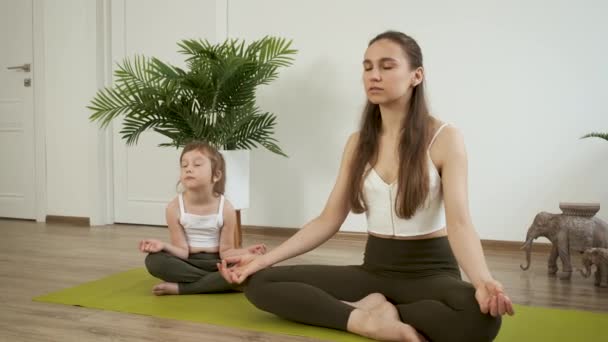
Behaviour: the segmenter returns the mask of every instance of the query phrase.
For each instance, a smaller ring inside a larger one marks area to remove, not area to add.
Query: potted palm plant
[[[256,104],[256,90],[258,86],[268,84],[277,78],[279,68],[290,66],[297,51],[291,48],[291,40],[268,36],[247,44],[243,40],[231,39],[214,45],[205,40],[184,40],[178,43],[181,53],[185,55],[186,68],[180,68],[153,58],[138,56],[125,60],[116,67],[114,86],[99,90],[88,108],[93,111],[89,118],[104,127],[117,117],[124,117],[120,133],[127,145],[135,145],[143,131],[152,130],[166,137],[167,141],[159,146],[179,148],[193,140],[206,141],[222,151],[227,163],[227,174],[226,195],[237,209],[248,208],[249,196],[249,150],[260,145],[273,153],[286,156],[273,136],[276,123],[276,114],[262,111]]]

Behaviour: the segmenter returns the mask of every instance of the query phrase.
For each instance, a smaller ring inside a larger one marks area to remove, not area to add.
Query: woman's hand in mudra
[[[222,276],[225,278],[227,282],[234,284],[241,284],[251,275],[258,271],[267,267],[263,261],[263,255],[251,253],[246,253],[248,254],[239,255],[223,259],[222,262],[217,264],[218,269]]]
[[[510,299],[503,290],[502,284],[493,279],[485,281],[476,288],[475,296],[480,306],[481,313],[489,313],[494,317],[503,315],[506,313],[510,315],[514,314],[512,303]]]

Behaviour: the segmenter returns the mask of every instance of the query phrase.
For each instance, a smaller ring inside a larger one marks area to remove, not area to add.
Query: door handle
[[[25,72],[30,72],[31,70],[31,64],[27,63],[20,66],[15,66],[9,67],[6,69],[13,70],[21,70]]]

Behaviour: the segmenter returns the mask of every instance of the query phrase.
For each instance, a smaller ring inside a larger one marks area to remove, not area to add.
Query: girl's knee
[[[145,264],[146,268],[150,274],[157,278],[161,278],[164,273],[163,271],[166,267],[166,263],[168,256],[163,252],[159,252],[157,253],[150,253],[146,256],[145,260]]]

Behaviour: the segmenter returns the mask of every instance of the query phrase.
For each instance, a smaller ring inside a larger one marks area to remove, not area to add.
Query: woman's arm
[[[217,267],[226,280],[232,283],[242,283],[250,275],[260,270],[282,261],[304,253],[313,249],[325,242],[337,232],[344,221],[350,210],[348,181],[352,158],[357,142],[358,134],[353,134],[349,139],[344,150],[342,161],[336,183],[321,214],[307,224],[295,234],[276,248],[264,255],[255,255],[251,254],[224,259]],[[234,264],[229,269],[228,264]]]
[[[306,224],[295,234],[283,243],[273,250],[261,257],[260,261],[265,268],[282,261],[305,253],[319,246],[331,238],[340,228],[350,211],[349,192],[350,191],[348,182],[352,159],[357,144],[358,132],[350,136],[345,147],[337,179],[332,191],[321,214]]]
[[[468,202],[468,179],[467,156],[463,138],[460,132],[452,127],[446,127],[443,134],[439,135],[436,142],[436,154],[440,159],[448,236],[450,245],[458,262],[476,289],[476,297],[479,302],[482,312],[489,312],[493,315],[508,313],[513,313],[510,299],[504,294],[501,284],[494,280],[488,268],[479,238],[471,219]]]
[[[455,128],[448,126],[438,137],[435,145],[441,161],[442,181],[449,241],[457,260],[474,286],[477,286],[484,281],[492,278],[486,264],[478,234],[473,226],[469,210],[468,199],[467,159],[465,147],[462,135]]]
[[[251,275],[260,270],[282,261],[299,255],[308,252],[331,238],[340,228],[350,210],[348,177],[355,149],[357,145],[358,134],[356,133],[349,138],[343,153],[337,180],[324,208],[320,215],[305,225],[295,234],[276,248],[264,255],[255,255],[251,254],[224,259],[218,264],[218,268],[223,277],[230,283],[241,283]],[[234,265],[228,268],[228,264]]]

